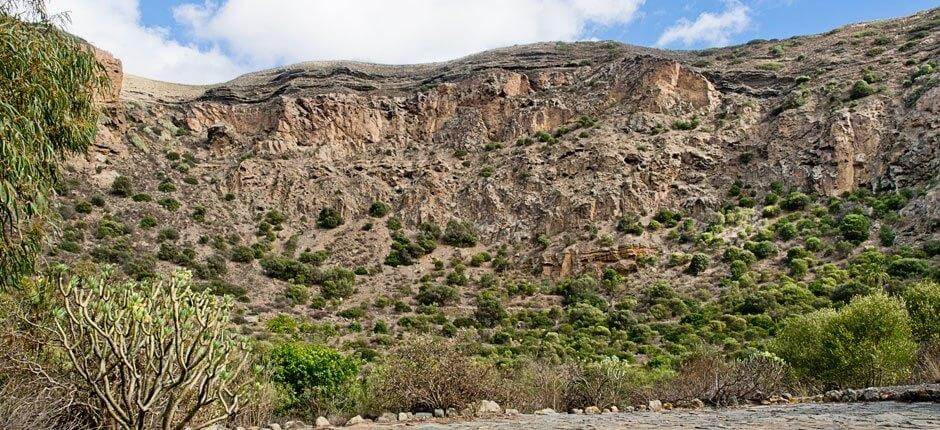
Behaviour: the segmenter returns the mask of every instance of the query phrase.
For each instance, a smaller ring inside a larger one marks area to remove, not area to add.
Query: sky
[[[392,64],[407,64],[449,60],[492,48],[543,41],[614,40],[630,44],[671,49],[697,49],[745,43],[749,40],[779,38],[824,32],[849,23],[903,16],[922,10],[940,6],[940,0],[49,0],[50,12],[67,14],[66,29],[121,59],[126,73],[165,81],[194,84],[223,82],[248,72],[305,61],[322,60],[352,60]]]

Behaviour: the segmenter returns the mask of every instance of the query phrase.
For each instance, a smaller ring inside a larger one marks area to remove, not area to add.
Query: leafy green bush
[[[671,211],[667,209],[662,209],[657,212],[653,218],[654,221],[656,221],[663,226],[670,228],[677,226],[679,221],[683,218],[681,213]]]
[[[708,268],[709,263],[710,259],[706,254],[700,253],[695,253],[691,258],[688,268],[688,272],[693,275],[697,275],[701,273]]]
[[[385,216],[389,213],[390,209],[388,205],[383,202],[376,201],[371,204],[369,211],[370,216],[377,218],[380,218]]]
[[[775,339],[772,346],[775,353],[790,364],[799,377],[817,381],[829,387],[862,387],[893,384],[904,380],[909,374],[915,360],[916,345],[912,339],[910,321],[906,310],[902,302],[882,294],[858,298],[837,312],[827,309],[791,318]]]
[[[119,175],[113,180],[111,187],[111,194],[121,197],[131,197],[134,193],[134,189],[132,181],[129,177],[123,175]]]
[[[173,198],[168,197],[162,199],[158,201],[159,206],[160,205],[170,212],[174,212],[180,208],[181,206],[180,202]]]
[[[859,214],[848,214],[841,220],[839,227],[843,237],[848,241],[857,245],[865,241],[869,238],[870,222],[866,216]]]
[[[616,227],[618,231],[627,234],[638,235],[642,234],[643,228],[639,221],[639,217],[635,214],[629,213],[625,214],[619,219]]]
[[[356,292],[355,282],[355,273],[349,270],[341,268],[333,268],[323,272],[320,277],[321,296],[328,299],[339,298],[347,298]]]
[[[801,192],[791,192],[782,202],[780,206],[784,209],[791,211],[802,210],[812,202],[811,198],[807,195]]]
[[[933,281],[924,281],[907,287],[903,294],[906,308],[911,319],[912,332],[916,340],[924,343],[940,341],[940,284]]]
[[[142,229],[149,229],[154,227],[158,224],[155,218],[151,216],[145,216],[140,219],[138,226]]]
[[[902,257],[890,262],[887,268],[887,273],[896,278],[904,279],[926,275],[929,271],[930,267],[929,262],[923,259],[908,257]]]
[[[299,305],[307,303],[310,299],[309,289],[305,285],[291,284],[287,286],[284,292],[285,297],[294,305]]]
[[[481,326],[489,328],[496,326],[508,316],[503,306],[502,301],[498,293],[494,291],[488,290],[480,293],[476,298],[476,307],[474,311],[474,318]]]
[[[230,256],[230,260],[234,262],[244,263],[248,263],[252,262],[255,258],[255,252],[250,246],[240,245],[233,248]]]
[[[863,80],[857,80],[851,88],[849,97],[852,100],[860,99],[874,94],[878,91],[867,82]]]
[[[272,371],[272,381],[287,388],[292,398],[293,406],[300,406],[305,402],[313,401],[320,397],[328,397],[336,395],[346,384],[358,375],[359,369],[359,363],[355,360],[344,356],[340,353],[327,347],[305,342],[293,342],[279,345],[270,352],[269,358]]]
[[[343,224],[344,220],[339,212],[333,208],[327,207],[320,210],[317,220],[317,226],[324,229],[330,229],[335,228]]]
[[[448,285],[426,283],[419,286],[419,291],[414,298],[419,304],[426,305],[434,305],[443,306],[455,303],[459,296],[457,289]]]
[[[477,240],[475,229],[471,223],[466,221],[451,220],[447,225],[443,234],[442,241],[446,244],[457,247],[471,247],[475,245]]]
[[[750,252],[758,259],[763,259],[774,256],[778,253],[778,249],[774,243],[768,240],[765,240],[757,242],[750,241],[745,244],[745,249]]]

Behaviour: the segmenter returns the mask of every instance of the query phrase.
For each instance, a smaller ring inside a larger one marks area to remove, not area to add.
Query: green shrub
[[[866,216],[859,214],[848,214],[841,220],[839,227],[843,237],[848,241],[856,245],[857,245],[865,241],[869,238],[870,222]]]
[[[325,207],[319,212],[317,220],[317,226],[324,229],[330,229],[335,228],[343,224],[344,221],[340,213],[335,209],[329,207]]]
[[[477,241],[477,237],[475,229],[471,223],[466,221],[451,220],[447,225],[443,234],[442,241],[446,244],[457,247],[471,247],[475,245]]]
[[[796,236],[797,232],[797,228],[793,223],[787,222],[782,222],[784,223],[779,223],[775,226],[775,230],[778,237],[783,241],[788,241],[792,239]]]
[[[356,292],[355,281],[355,274],[349,270],[341,268],[334,268],[324,271],[321,275],[320,285],[321,289],[321,294],[325,299],[343,298],[347,298]]]
[[[152,196],[150,194],[144,193],[137,193],[132,196],[132,200],[136,202],[152,202],[153,200]]]
[[[817,381],[829,387],[863,387],[894,384],[903,381],[909,374],[915,359],[916,345],[912,339],[910,321],[906,310],[902,302],[882,294],[877,294],[857,299],[837,312],[827,309],[791,318],[771,345],[775,353],[790,364],[799,377]]]
[[[170,212],[174,212],[180,208],[181,206],[180,202],[175,199],[167,197],[160,200],[158,203],[160,205]]]
[[[618,231],[626,234],[639,235],[643,233],[643,228],[639,221],[639,217],[635,214],[629,213],[625,214],[619,219],[616,227]]]
[[[80,253],[82,249],[80,245],[76,242],[67,240],[63,240],[59,245],[58,248],[64,251],[71,253]]]
[[[255,258],[255,252],[251,247],[243,245],[239,245],[232,249],[230,260],[234,262],[244,263],[248,263],[252,262]]]
[[[745,245],[745,249],[750,252],[758,259],[763,259],[775,256],[779,252],[776,246],[772,241],[767,240],[756,242],[747,242]]]
[[[878,91],[867,82],[863,80],[859,80],[855,82],[850,91],[849,97],[852,100],[860,99],[874,94]]]
[[[380,218],[385,216],[389,213],[390,209],[388,205],[380,201],[376,201],[371,204],[369,211],[370,216],[377,218]]]
[[[77,213],[88,214],[92,212],[92,204],[87,201],[82,201],[75,203],[74,208]]]
[[[930,267],[929,262],[923,259],[907,257],[903,257],[895,260],[889,263],[887,269],[887,273],[896,278],[904,279],[926,275],[929,271]]]
[[[905,305],[911,320],[911,325],[913,336],[917,341],[925,343],[940,341],[940,284],[933,281],[924,281],[907,287],[903,294]]]
[[[304,304],[308,302],[310,298],[310,295],[307,287],[303,285],[291,284],[285,290],[284,295],[292,304],[297,305]]]
[[[807,195],[803,193],[799,192],[790,192],[781,204],[781,207],[786,210],[791,211],[801,210],[811,203],[811,198]]]
[[[304,342],[293,342],[279,345],[272,350],[269,357],[272,371],[271,377],[272,381],[287,388],[295,406],[321,398],[337,395],[337,391],[342,389],[345,384],[355,378],[359,371],[359,363],[355,360],[344,356],[340,353],[327,347]]]
[[[695,253],[692,257],[688,267],[688,272],[693,275],[697,275],[701,273],[708,268],[709,263],[710,259],[706,254],[700,253]]]
[[[172,182],[167,179],[167,180],[162,181],[158,186],[158,191],[166,193],[173,192],[177,190],[177,188]]]
[[[419,304],[426,305],[432,305],[445,306],[456,302],[459,296],[457,289],[448,285],[433,284],[427,283],[419,286],[419,291],[414,298]]]
[[[139,228],[144,229],[149,229],[154,227],[158,224],[155,218],[151,216],[145,216],[143,217],[142,217],[138,224]]]
[[[318,250],[316,251],[303,251],[298,258],[302,263],[318,266],[325,262],[329,257],[331,253],[327,250]]]
[[[693,115],[691,119],[687,120],[677,120],[672,123],[672,128],[675,130],[682,130],[684,131],[696,129],[700,125],[700,121],[698,117]]]
[[[681,213],[671,211],[667,209],[662,209],[657,212],[653,218],[653,221],[655,221],[663,226],[670,228],[677,226],[679,221],[683,218]]]
[[[483,327],[491,328],[500,324],[507,316],[500,297],[497,292],[488,290],[480,293],[476,298],[476,307],[474,311],[474,319]]]
[[[129,177],[120,175],[113,180],[111,187],[111,194],[121,197],[131,197],[134,193],[134,189],[132,181]]]
[[[157,240],[161,242],[169,240],[170,241],[175,241],[179,239],[180,235],[178,231],[175,228],[169,227],[163,229],[158,233]]]

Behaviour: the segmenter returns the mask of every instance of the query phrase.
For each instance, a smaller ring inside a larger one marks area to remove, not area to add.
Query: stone
[[[652,400],[648,401],[648,409],[653,412],[659,412],[663,410],[663,403],[659,400]]]
[[[620,412],[619,408],[615,405],[613,405],[609,407],[611,413],[616,413]]]
[[[382,414],[376,419],[376,422],[383,423],[390,423],[398,421],[398,414],[393,413],[389,412],[386,412]]]
[[[397,415],[397,420],[400,421],[407,421],[411,419],[412,417],[411,413],[407,412],[399,412]]]
[[[611,409],[609,408],[604,408],[602,411],[602,413],[611,413]]]
[[[445,415],[445,411],[442,409],[438,409],[440,408],[433,410],[434,417],[441,418],[443,418]]]
[[[690,405],[692,408],[697,409],[703,408],[705,406],[703,401],[697,398],[691,400]]]
[[[646,405],[639,405],[638,407],[637,405],[637,410],[640,411],[646,411],[648,410],[648,406]]]
[[[550,408],[546,408],[535,411],[534,413],[538,415],[550,415],[557,414],[557,413],[554,409]]]
[[[346,422],[346,426],[354,426],[356,425],[365,423],[365,419],[358,415],[356,415],[350,419]]]
[[[458,412],[456,409],[451,407],[452,408],[447,408],[446,412],[446,416],[450,417],[457,416]]]
[[[284,426],[284,430],[301,430],[307,427],[304,422],[295,420],[293,421],[287,421]]]
[[[267,426],[272,430],[282,430],[282,428],[279,424],[275,423],[272,423]]]
[[[508,415],[518,415],[521,413],[516,409],[510,408],[506,408],[508,409],[505,409],[505,414]]]
[[[322,416],[316,418],[314,425],[314,427],[319,428],[327,427],[331,426],[331,424],[328,419]]]
[[[672,410],[674,406],[672,403],[666,402],[667,403],[663,403],[662,408],[665,410]]]
[[[631,405],[632,406],[628,406],[625,408],[625,412],[632,412],[636,411],[636,409],[635,407]]]
[[[571,414],[580,415],[584,413],[584,410],[579,408],[574,408],[569,411]]]
[[[502,412],[502,408],[495,402],[487,400],[483,400],[477,403],[475,410],[475,415],[480,416],[491,414],[498,414]]]
[[[601,413],[601,410],[596,406],[589,406],[584,409],[584,413],[587,414],[597,414]]]
[[[433,414],[432,413],[424,412],[419,412],[414,414],[414,418],[420,420],[428,420],[433,418]]]

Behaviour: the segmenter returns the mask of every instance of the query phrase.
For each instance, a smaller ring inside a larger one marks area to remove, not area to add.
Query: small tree
[[[339,226],[343,224],[344,220],[339,212],[335,208],[325,207],[319,212],[317,220],[317,226],[324,229],[331,229]]]
[[[75,372],[79,375],[76,389],[87,392],[104,416],[121,428],[133,429],[156,428],[165,429],[204,428],[224,420],[237,411],[242,402],[243,378],[248,356],[246,346],[229,327],[230,299],[213,296],[208,291],[197,292],[193,289],[189,272],[179,271],[168,280],[113,284],[106,275],[58,282],[60,306],[54,310],[53,345],[62,349]]]

